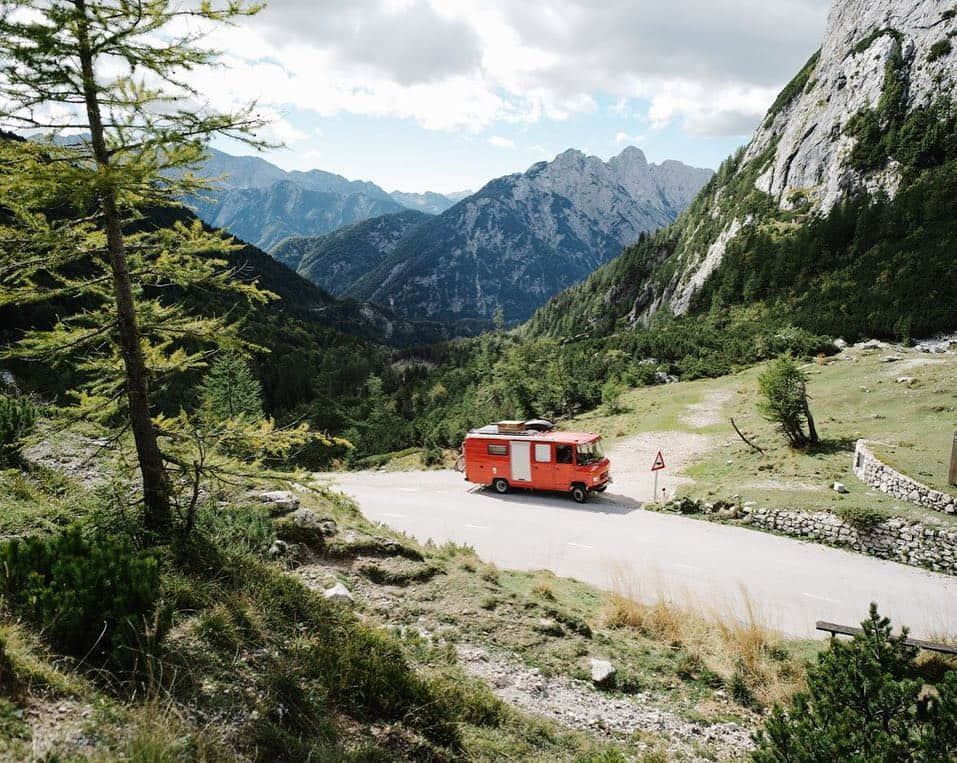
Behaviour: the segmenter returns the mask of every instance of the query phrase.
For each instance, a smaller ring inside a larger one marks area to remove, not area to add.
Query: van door
[[[531,482],[531,443],[527,441],[510,441],[511,475],[511,483],[527,482]]]
[[[554,486],[553,490],[566,491],[570,490],[571,484],[575,477],[574,452],[574,445],[568,444],[556,443],[555,451]]]
[[[555,489],[555,482],[553,452],[553,445],[549,442],[535,442],[532,449],[532,484],[536,489],[551,490]]]

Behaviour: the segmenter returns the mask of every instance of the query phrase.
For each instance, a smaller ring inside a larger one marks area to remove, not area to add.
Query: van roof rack
[[[532,419],[524,422],[516,421],[503,421],[468,430],[475,434],[521,436],[532,436],[555,430],[555,425],[550,421],[543,419]]]

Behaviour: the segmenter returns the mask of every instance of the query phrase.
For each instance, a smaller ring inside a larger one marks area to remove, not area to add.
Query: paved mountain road
[[[663,597],[744,617],[749,605],[763,623],[792,636],[815,636],[814,623],[820,619],[855,625],[866,615],[869,602],[877,601],[882,612],[909,626],[917,638],[957,634],[957,578],[828,547],[746,529],[642,510],[640,501],[650,491],[640,479],[623,480],[581,506],[562,495],[516,492],[502,496],[465,482],[461,474],[451,471],[370,472],[323,475],[356,500],[366,516],[419,539],[472,544],[481,557],[507,569],[547,569],[613,590],[626,590],[643,601]]]

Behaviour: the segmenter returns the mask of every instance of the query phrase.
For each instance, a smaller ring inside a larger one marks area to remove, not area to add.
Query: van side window
[[[488,455],[499,456],[508,456],[508,444],[487,444],[487,451]]]
[[[573,464],[572,451],[572,447],[569,445],[558,445],[556,448],[556,463],[563,464]]]
[[[548,444],[535,444],[535,461],[539,463],[549,463],[551,460],[551,446]]]

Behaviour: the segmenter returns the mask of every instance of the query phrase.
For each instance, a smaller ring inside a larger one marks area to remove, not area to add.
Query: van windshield
[[[602,460],[605,456],[600,439],[592,442],[578,444],[577,449],[577,463],[580,465],[587,465]]]

